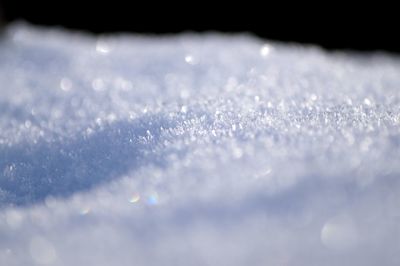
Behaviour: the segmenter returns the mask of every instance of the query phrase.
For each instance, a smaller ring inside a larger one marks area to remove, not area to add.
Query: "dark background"
[[[243,2],[203,2],[183,2],[179,3],[168,1],[124,1],[120,0],[100,1],[82,1],[72,0],[68,1],[12,0],[0,0],[0,8],[3,14],[3,25],[16,20],[23,20],[40,25],[59,26],[98,33],[131,32],[160,34],[187,31],[197,31],[250,32],[263,38],[284,41],[303,43],[313,43],[329,49],[347,49],[365,51],[383,50],[400,54],[400,43],[399,39],[400,27],[398,8],[387,6],[376,2],[372,4],[365,3],[355,8],[345,5],[340,6],[335,3],[325,2],[320,6],[312,5],[304,7],[304,3],[295,4],[288,2],[249,1]]]

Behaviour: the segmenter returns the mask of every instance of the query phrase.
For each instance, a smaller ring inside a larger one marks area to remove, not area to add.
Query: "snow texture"
[[[43,28],[17,23],[5,29],[0,44],[0,265],[98,265],[174,265],[353,265],[400,265],[400,57],[383,53],[326,52],[318,47],[266,42],[249,35],[227,35],[216,33],[163,36],[143,36],[124,34],[97,36],[58,29]]]

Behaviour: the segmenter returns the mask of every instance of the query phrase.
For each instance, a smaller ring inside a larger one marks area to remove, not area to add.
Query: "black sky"
[[[318,9],[313,5],[305,6],[301,2],[295,6],[289,2],[270,2],[266,1],[242,2],[232,1],[227,3],[215,1],[184,2],[176,3],[169,1],[124,1],[120,0],[106,1],[86,1],[82,0],[58,1],[48,1],[0,0],[0,4],[3,8],[3,20],[9,23],[16,20],[24,20],[35,24],[57,26],[94,32],[94,33],[131,32],[160,34],[187,31],[197,31],[250,32],[264,38],[282,41],[317,44],[329,49],[348,49],[364,51],[377,50],[383,50],[400,53],[400,43],[398,35],[400,23],[395,9],[381,5],[370,6],[365,10],[366,5],[353,8],[325,2]]]

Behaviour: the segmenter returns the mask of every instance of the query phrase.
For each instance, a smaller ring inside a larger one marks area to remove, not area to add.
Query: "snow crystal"
[[[97,36],[58,29],[48,29],[17,23],[6,28],[0,41],[0,265],[346,265],[400,265],[400,60],[399,56],[381,53],[327,52],[317,47],[267,42],[249,35],[187,34],[157,37],[124,34]]]

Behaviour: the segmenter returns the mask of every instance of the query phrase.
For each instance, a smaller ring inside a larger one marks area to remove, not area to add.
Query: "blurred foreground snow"
[[[7,29],[0,43],[0,265],[200,265],[400,265],[400,58],[395,55],[328,53],[318,48],[268,43],[247,35],[188,34],[165,37],[118,35],[100,37],[54,29],[43,29],[23,24],[15,24]]]

